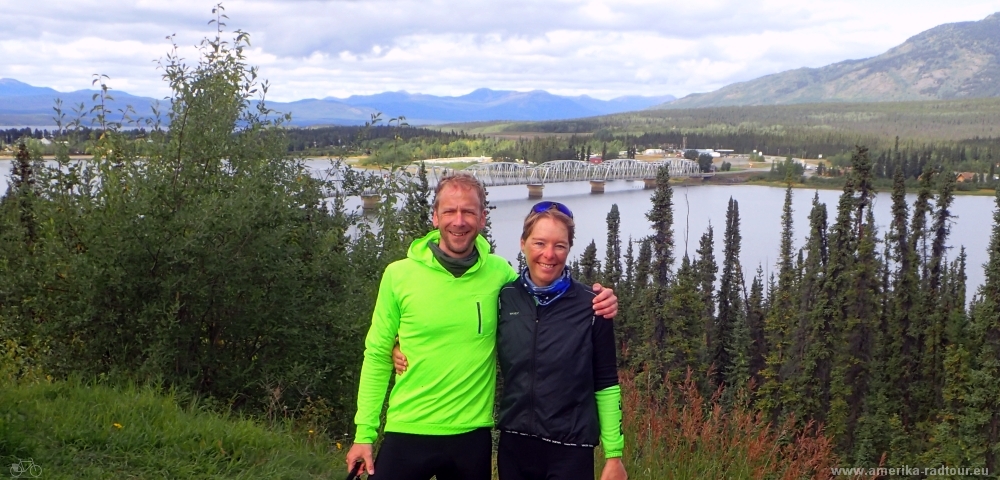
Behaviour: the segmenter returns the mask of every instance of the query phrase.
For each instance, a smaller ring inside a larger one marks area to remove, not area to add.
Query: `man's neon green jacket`
[[[409,365],[405,374],[398,376],[390,394],[385,431],[390,432],[432,435],[447,435],[463,433],[482,427],[492,427],[496,372],[496,338],[498,295],[503,285],[517,277],[516,271],[501,257],[489,253],[489,244],[481,235],[475,240],[480,260],[460,277],[456,278],[437,261],[428,244],[440,242],[440,232],[436,230],[413,242],[405,259],[390,264],[383,274],[369,332],[367,336],[358,397],[356,443],[374,443],[379,425],[379,416],[392,371],[391,351],[398,337],[401,350],[407,354]]]

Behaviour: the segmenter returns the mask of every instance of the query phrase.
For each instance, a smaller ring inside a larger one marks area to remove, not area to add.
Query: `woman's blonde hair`
[[[569,247],[573,246],[575,230],[575,223],[573,219],[564,213],[560,211],[554,205],[548,209],[541,212],[532,211],[525,217],[521,238],[522,241],[526,241],[538,221],[543,218],[548,218],[563,223],[567,228],[569,243]]]

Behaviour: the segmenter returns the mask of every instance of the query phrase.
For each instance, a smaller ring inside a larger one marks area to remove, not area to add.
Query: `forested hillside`
[[[978,22],[963,22],[940,25],[912,37],[902,44],[880,55],[867,59],[849,60],[818,68],[803,68],[777,73],[752,80],[729,85],[713,92],[690,95],[663,105],[659,108],[690,108],[735,105],[765,105],[824,102],[872,102],[997,97],[1000,93],[1000,14],[995,13]]]

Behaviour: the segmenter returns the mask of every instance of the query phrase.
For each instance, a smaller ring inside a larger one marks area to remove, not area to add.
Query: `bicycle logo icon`
[[[42,468],[38,465],[34,463],[32,459],[28,459],[26,460],[19,460],[19,462],[10,465],[10,471],[12,478],[20,478],[24,475],[27,474],[26,478],[37,478],[41,476],[42,472]]]

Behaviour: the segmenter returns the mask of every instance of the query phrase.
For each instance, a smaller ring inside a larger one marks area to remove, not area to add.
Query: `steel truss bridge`
[[[543,184],[563,182],[584,181],[637,180],[655,178],[659,169],[663,166],[668,166],[671,177],[696,177],[711,176],[711,173],[702,173],[697,162],[684,159],[673,159],[651,162],[628,159],[617,159],[595,164],[578,160],[557,160],[531,166],[516,163],[500,162],[474,164],[460,171],[473,175],[486,186]],[[431,166],[426,166],[428,182],[432,187],[437,185],[439,178],[457,171],[445,166]]]

